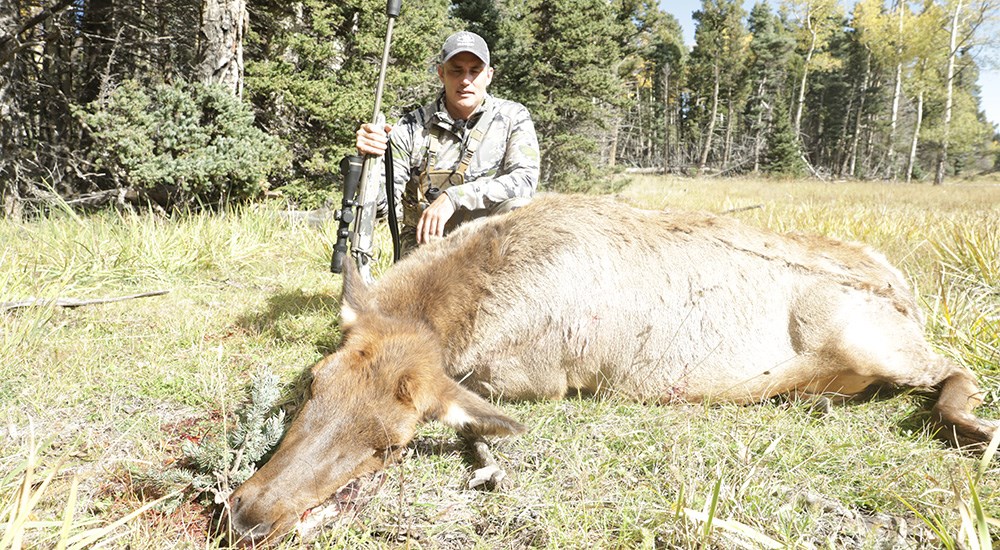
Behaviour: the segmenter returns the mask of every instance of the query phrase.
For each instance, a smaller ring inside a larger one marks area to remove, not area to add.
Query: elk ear
[[[523,434],[526,430],[524,426],[506,415],[500,410],[482,398],[453,381],[449,380],[450,386],[444,394],[434,417],[464,435],[483,436],[502,436]]]
[[[349,257],[344,259],[341,307],[340,313],[342,325],[347,328],[356,323],[358,318],[368,307],[368,289],[366,284],[359,272],[354,257]]]

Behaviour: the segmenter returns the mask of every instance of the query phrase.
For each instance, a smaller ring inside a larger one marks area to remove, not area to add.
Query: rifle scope
[[[362,170],[363,160],[359,155],[345,156],[340,163],[340,170],[344,182],[342,208],[336,211],[335,216],[339,221],[336,241],[331,262],[331,271],[338,274],[342,272],[344,259],[348,250],[348,242],[351,232],[351,226],[355,219],[355,208],[358,204],[356,198]]]

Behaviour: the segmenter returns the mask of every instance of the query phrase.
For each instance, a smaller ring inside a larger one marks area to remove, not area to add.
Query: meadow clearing
[[[335,223],[317,226],[284,218],[276,206],[258,205],[216,214],[191,214],[173,218],[111,212],[85,216],[61,209],[37,220],[0,222],[0,304],[41,297],[49,302],[0,311],[0,549],[40,546],[138,548],[215,548],[219,543],[208,532],[210,497],[186,497],[168,507],[154,503],[170,486],[154,491],[146,480],[184,467],[183,446],[217,441],[232,428],[254,375],[270,371],[281,381],[280,403],[291,418],[306,389],[308,367],[337,346],[340,278],[328,272]],[[820,415],[807,404],[776,399],[757,405],[645,405],[612,399],[581,399],[536,403],[500,403],[530,431],[496,446],[498,458],[517,484],[509,492],[491,493],[466,489],[469,465],[454,434],[435,422],[422,428],[403,462],[388,468],[350,510],[307,543],[289,538],[286,547],[526,548],[992,548],[1000,532],[1000,462],[946,447],[928,434],[920,391],[854,402]],[[928,316],[927,334],[942,353],[976,370],[987,396],[980,415],[1000,419],[1000,185],[986,180],[940,186],[638,176],[617,194],[641,207],[704,209],[782,231],[809,231],[866,243],[883,252],[910,279]],[[58,298],[95,299],[156,291],[163,295],[66,309],[50,302]]]

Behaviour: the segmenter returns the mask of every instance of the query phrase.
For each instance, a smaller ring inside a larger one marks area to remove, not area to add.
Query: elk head
[[[271,459],[230,497],[230,524],[236,538],[255,543],[282,536],[293,528],[305,511],[319,505],[352,480],[380,469],[399,455],[399,451],[411,441],[420,422],[437,419],[468,435],[508,435],[523,432],[524,427],[444,374],[439,337],[422,321],[394,318],[391,312],[380,312],[370,303],[368,291],[351,261],[345,270],[341,313],[344,340],[340,349],[313,366],[311,392]]]

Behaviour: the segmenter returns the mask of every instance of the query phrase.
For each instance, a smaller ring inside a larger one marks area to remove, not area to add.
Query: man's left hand
[[[422,214],[418,222],[416,229],[417,244],[425,244],[433,237],[439,237],[443,236],[446,224],[455,212],[455,208],[447,194],[442,193]]]

